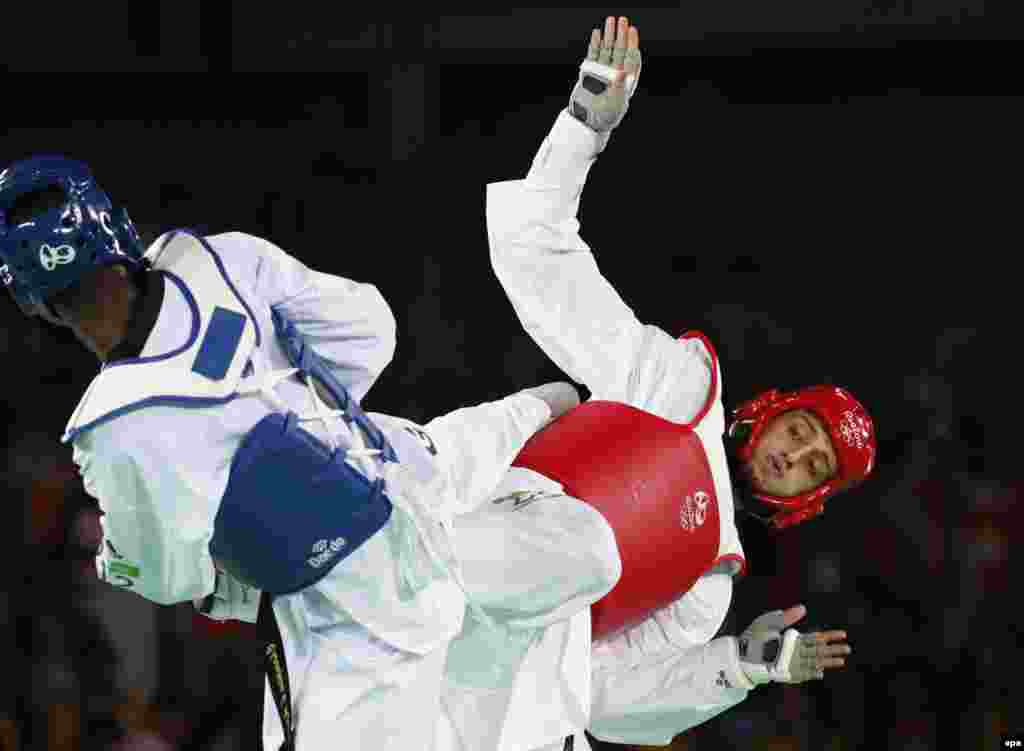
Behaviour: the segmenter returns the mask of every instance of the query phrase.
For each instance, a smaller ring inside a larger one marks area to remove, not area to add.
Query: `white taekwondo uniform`
[[[722,437],[725,429],[720,370],[709,342],[698,334],[675,338],[655,326],[642,324],[599,270],[589,246],[579,237],[578,204],[588,172],[603,146],[601,137],[563,111],[536,155],[526,179],[492,183],[487,186],[486,214],[492,265],[526,331],[570,378],[589,387],[593,399],[624,403],[678,424],[692,424],[706,452],[719,505],[720,539],[717,563],[681,598],[620,635],[591,644],[590,614],[582,610],[563,622],[526,624],[503,642],[474,626],[471,619],[451,647],[442,702],[445,710],[439,729],[440,748],[462,751],[560,751],[570,734],[576,750],[589,748],[583,729],[608,742],[660,745],[742,701],[753,687],[741,670],[734,637],[715,638],[731,603],[732,579],[746,565],[735,524],[731,484]],[[558,494],[558,484],[529,470],[513,467],[503,489]],[[546,550],[532,557],[556,567],[555,550],[573,550],[572,534],[548,538]],[[542,498],[528,508],[540,515],[548,499]],[[463,558],[470,567],[474,552],[463,546]],[[489,655],[502,655],[500,671]]]
[[[101,503],[104,541],[97,563],[101,578],[162,605],[191,601],[211,595],[219,578],[209,550],[222,499],[233,478],[233,458],[254,426],[276,413],[306,410],[312,390],[296,376],[281,378],[291,364],[275,332],[276,315],[290,321],[358,403],[394,355],[395,319],[376,287],[312,270],[268,241],[237,232],[201,238],[186,232],[171,232],[158,239],[147,251],[154,273],[163,275],[164,292],[156,320],[139,356],[105,364],[73,414],[63,440],[72,442],[86,490]],[[547,404],[530,394],[519,395],[450,413],[421,427],[397,417],[370,415],[402,460],[385,477],[394,508],[385,526],[311,587],[274,598],[273,608],[282,635],[296,720],[298,751],[350,748],[423,750],[438,726],[440,680],[449,640],[460,630],[468,601],[452,553],[452,515],[471,511],[491,497],[523,443],[551,418]],[[351,446],[355,438],[338,418],[301,424],[320,443]],[[264,712],[264,748],[276,751],[284,735],[268,688]],[[316,545],[308,565],[318,567],[338,553],[333,541]],[[279,502],[299,506],[303,500],[302,481]],[[238,618],[255,622],[258,595]],[[365,457],[352,465],[384,469]]]

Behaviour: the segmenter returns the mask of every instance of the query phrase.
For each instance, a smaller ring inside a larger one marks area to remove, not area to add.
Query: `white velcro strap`
[[[780,682],[789,682],[791,678],[789,667],[794,655],[796,645],[801,633],[794,629],[790,628],[783,633],[783,639],[781,652],[771,671],[773,680]]]
[[[606,81],[609,86],[615,81],[621,71],[611,66],[589,60],[584,60],[579,69],[584,73],[592,75]],[[634,74],[628,74],[625,80],[627,97],[632,95],[637,83],[637,76]]]

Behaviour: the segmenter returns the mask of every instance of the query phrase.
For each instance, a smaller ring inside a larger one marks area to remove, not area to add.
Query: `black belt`
[[[262,637],[266,640],[264,656],[264,668],[283,729],[285,739],[278,751],[295,751],[295,731],[287,666],[281,634],[272,607],[272,599],[265,591],[261,596],[257,621],[257,626]],[[262,723],[259,732],[261,749],[263,732]]]

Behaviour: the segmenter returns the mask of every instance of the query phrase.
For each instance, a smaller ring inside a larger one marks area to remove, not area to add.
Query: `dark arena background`
[[[994,3],[971,1],[698,2],[656,7],[499,7],[351,10],[343,3],[178,2],[56,9],[24,3],[4,12],[2,60],[7,71],[47,71],[2,77],[0,164],[38,153],[63,153],[86,161],[148,239],[177,226],[212,234],[236,229],[268,238],[316,269],[376,284],[399,320],[397,353],[364,406],[419,421],[563,376],[522,330],[489,264],[484,218],[485,184],[523,176],[576,81],[591,29],[609,15],[626,15],[640,31],[644,71],[627,115],[589,175],[580,206],[581,231],[606,275],[641,319],[675,333],[698,328],[717,344],[728,406],[767,387],[832,382],[851,388],[872,412],[880,438],[880,465],[868,484],[831,502],[824,516],[770,541],[743,527],[751,574],[738,582],[723,633],[735,634],[762,611],[804,602],[810,626],[847,629],[854,652],[846,668],[808,685],[764,685],[731,711],[677,736],[671,749],[761,751],[995,749],[1020,735],[1022,644],[1008,551],[1021,541],[1019,236],[1022,108],[1014,58],[1021,27]],[[59,436],[98,363],[70,334],[24,318],[5,294],[0,301],[5,565],[0,570],[0,748],[214,751],[255,748],[261,685],[259,641],[246,629],[207,625],[188,604],[165,608],[97,582],[91,563],[97,513]]]

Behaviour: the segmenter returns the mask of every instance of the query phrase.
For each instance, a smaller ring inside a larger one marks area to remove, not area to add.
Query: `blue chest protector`
[[[232,455],[227,488],[217,508],[209,552],[222,568],[239,580],[274,595],[298,591],[318,581],[386,525],[393,511],[382,481],[373,482],[347,463],[343,452],[331,449],[299,425],[298,416],[279,404],[277,409],[257,422]],[[115,362],[101,369],[71,417],[62,441],[75,441],[88,432],[127,413],[159,405],[198,409],[217,408],[239,397],[247,363],[260,343],[259,324],[246,299],[229,277],[223,262],[205,239],[185,230],[166,233],[147,250],[147,260],[177,289],[189,324],[187,341],[173,349]],[[268,310],[280,346],[291,365],[332,399],[350,427],[358,426],[369,448],[378,450],[381,462],[398,462],[392,440],[404,454],[403,460],[416,458],[402,443],[401,434],[390,440],[367,416],[291,322],[273,309]]]
[[[270,413],[249,432],[234,456],[229,481],[216,517],[210,551],[219,566],[238,580],[273,595],[294,593],[317,582],[382,528],[389,520],[394,506],[385,494],[383,478],[372,481],[345,462],[344,449],[333,450],[299,426],[296,413]],[[380,449],[383,462],[399,460],[386,437],[370,420],[293,325],[274,310],[273,318],[276,334],[293,367],[325,388],[345,414],[346,423],[360,427],[368,439],[369,448]]]

